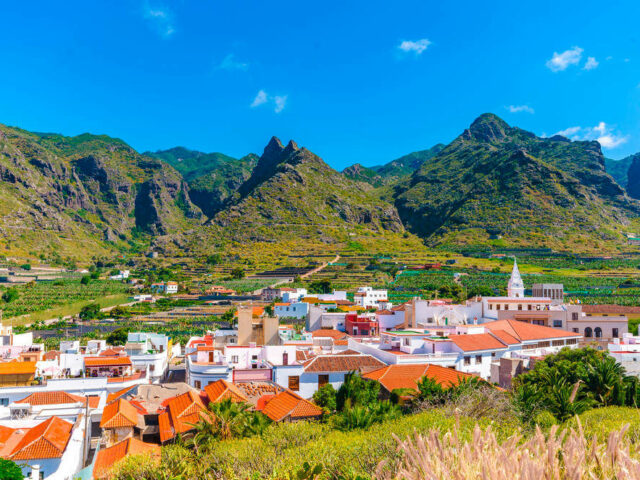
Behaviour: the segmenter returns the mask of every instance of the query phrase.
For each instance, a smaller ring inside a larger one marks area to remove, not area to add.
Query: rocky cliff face
[[[102,136],[85,135],[74,137],[46,134],[36,134],[0,125],[0,174],[3,180],[0,204],[0,230],[5,241],[21,248],[36,249],[40,248],[59,249],[72,256],[83,255],[79,247],[89,245],[98,252],[111,248],[106,242],[127,241],[134,229],[156,235],[173,232],[191,223],[196,223],[202,212],[191,202],[186,185],[179,174],[169,166],[157,160],[141,156],[122,141]]]
[[[627,180],[626,189],[629,195],[630,196],[636,199],[640,199],[640,153],[628,157],[626,160],[629,162],[629,167],[627,173]]]

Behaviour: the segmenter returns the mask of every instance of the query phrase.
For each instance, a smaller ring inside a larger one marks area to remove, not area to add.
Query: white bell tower
[[[514,263],[512,273],[510,279],[508,283],[508,297],[513,298],[520,298],[524,297],[524,285],[518,268],[516,259],[514,257]]]

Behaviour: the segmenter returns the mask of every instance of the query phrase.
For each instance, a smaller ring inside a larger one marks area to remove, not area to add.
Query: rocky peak
[[[465,132],[464,136],[469,139],[474,139],[479,141],[492,142],[500,142],[508,136],[511,128],[507,123],[494,114],[486,113],[478,117]]]

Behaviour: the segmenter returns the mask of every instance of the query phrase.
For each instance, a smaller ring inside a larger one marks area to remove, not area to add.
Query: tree
[[[330,293],[332,289],[331,282],[326,279],[322,279],[324,280],[319,280],[311,282],[309,286],[309,293],[324,294]]]
[[[218,253],[207,256],[205,262],[209,265],[214,266],[220,263],[222,259],[222,258],[221,254]]]
[[[24,476],[20,467],[14,462],[6,459],[0,458],[0,479],[5,480],[23,480]]]
[[[83,306],[79,314],[80,319],[85,320],[91,320],[99,317],[100,313],[100,305],[96,303],[90,303],[90,304]]]
[[[2,294],[2,298],[5,303],[9,303],[19,298],[19,293],[17,289],[15,288],[10,288]]]
[[[345,407],[364,406],[377,402],[380,386],[379,382],[370,381],[363,379],[359,373],[355,372],[351,372],[345,375],[345,379],[343,384],[339,389],[336,395],[336,407],[338,411],[343,411]]]
[[[245,273],[243,269],[240,267],[234,267],[236,268],[232,269],[231,274],[232,278],[237,279],[241,279],[245,277]]]
[[[128,330],[124,328],[119,328],[107,335],[106,340],[107,344],[115,346],[118,345],[125,345],[127,341],[128,337]]]
[[[92,278],[88,275],[84,275],[81,279],[81,282],[79,282],[83,285],[87,285],[90,283],[91,279]]]
[[[328,383],[317,390],[313,395],[313,399],[316,404],[328,412],[334,412],[336,409],[336,395],[337,393],[333,386],[329,383]]]
[[[27,263],[28,264],[23,264],[21,267],[22,269],[27,271],[31,270],[32,266],[31,265]]]

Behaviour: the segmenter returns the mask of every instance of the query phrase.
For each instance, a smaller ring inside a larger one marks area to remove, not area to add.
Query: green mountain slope
[[[434,244],[470,245],[491,243],[492,239],[506,245],[539,247],[548,246],[560,249],[593,249],[606,244],[623,241],[623,227],[640,212],[640,204],[626,196],[624,191],[605,171],[603,158],[598,142],[572,142],[564,137],[540,138],[529,132],[511,127],[493,114],[484,114],[455,140],[395,189],[395,203],[406,227]]]
[[[212,220],[213,224],[232,230],[243,238],[262,239],[276,239],[285,231],[291,238],[303,232],[315,231],[319,241],[331,239],[337,231],[345,232],[351,229],[362,228],[381,233],[385,231],[402,231],[403,227],[393,205],[383,201],[357,183],[345,177],[330,167],[316,155],[304,148],[299,148],[292,140],[286,147],[274,136],[266,147],[251,175],[240,187],[234,196],[230,197],[225,206]]]
[[[371,184],[375,187],[379,187],[392,184],[416,171],[424,162],[432,158],[440,152],[446,145],[438,144],[429,149],[415,152],[409,154],[401,157],[386,164],[372,167],[365,167],[358,163],[344,169],[342,173],[350,179]]]
[[[606,172],[610,174],[618,184],[624,188],[626,188],[628,181],[628,171],[633,159],[633,156],[631,156],[618,160],[611,159],[609,158],[605,158],[605,168]]]
[[[140,155],[120,139],[86,134],[70,138],[55,134],[33,133],[0,125],[0,198],[0,228],[2,241],[8,251],[37,253],[46,256],[86,257],[118,248],[129,248],[134,237],[139,233],[154,235],[167,235],[198,223],[202,213],[190,200],[186,184],[178,172],[161,161]]]
[[[176,147],[171,149],[149,153],[153,157],[160,159],[172,166],[182,174],[189,186],[189,194],[192,200],[208,217],[212,217],[223,208],[225,202],[249,177],[258,160],[258,156],[253,153],[238,159],[219,153],[204,153],[180,147]]]

